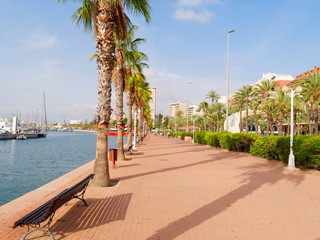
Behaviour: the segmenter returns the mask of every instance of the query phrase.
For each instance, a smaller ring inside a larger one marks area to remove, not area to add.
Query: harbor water
[[[88,132],[49,132],[46,138],[31,139],[25,140],[4,140],[0,141],[0,206],[17,198],[85,164],[95,159],[96,143],[96,134]],[[117,148],[117,136],[109,136],[109,148]]]

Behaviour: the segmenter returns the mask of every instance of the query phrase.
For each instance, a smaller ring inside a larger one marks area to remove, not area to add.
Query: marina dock
[[[316,171],[289,171],[284,169],[282,163],[251,156],[245,153],[237,153],[182,141],[177,139],[158,136],[151,136],[150,140],[144,141],[133,154],[128,156],[129,161],[118,161],[114,169],[110,168],[111,179],[119,181],[115,186],[106,188],[91,187],[87,189],[85,196],[89,206],[84,208],[80,200],[73,200],[56,212],[51,229],[57,240],[80,239],[98,240],[115,239],[159,240],[229,239],[292,239],[320,239],[320,231],[318,225],[320,214],[318,210],[320,203],[320,174]],[[16,220],[54,195],[92,172],[93,161],[62,177],[1,207],[0,208],[0,239],[19,239],[26,229],[11,229]],[[49,239],[41,232],[34,232],[29,239]]]

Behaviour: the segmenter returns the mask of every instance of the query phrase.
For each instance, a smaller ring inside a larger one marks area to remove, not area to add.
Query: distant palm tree
[[[278,130],[279,136],[283,136],[283,124],[284,112],[285,108],[289,103],[290,105],[290,99],[288,95],[284,94],[284,92],[282,92],[282,87],[277,87],[276,90],[271,93],[270,100],[270,104],[276,105],[278,109],[280,114],[279,117],[279,125]]]
[[[233,106],[238,108],[239,109],[240,117],[240,121],[239,125],[240,131],[241,133],[243,128],[242,115],[242,109],[245,102],[245,99],[243,95],[239,92],[237,92],[233,97],[231,101],[231,103]]]
[[[253,94],[253,87],[250,85],[244,85],[246,86],[242,86],[239,90],[239,93],[244,99],[246,106],[246,133],[248,133],[248,117],[249,103],[251,98]]]
[[[203,110],[204,127],[205,132],[206,130],[206,116],[208,108],[208,103],[204,101],[203,101],[200,103],[199,110]]]
[[[257,111],[259,107],[260,101],[259,95],[256,88],[253,91],[253,95],[250,102],[249,101],[249,106],[252,111],[253,111],[254,117],[255,128],[255,132],[258,133],[258,124],[257,115]]]
[[[317,72],[312,73],[305,79],[304,80],[304,86],[307,91],[311,93],[311,96],[314,103],[315,104],[314,109],[314,119],[315,135],[319,135],[319,129],[318,131],[319,123],[319,107],[320,87],[320,73],[319,71],[315,71]]]
[[[269,135],[269,131],[271,130],[271,124],[270,120],[269,109],[268,100],[271,92],[274,88],[276,85],[273,80],[265,79],[267,80],[264,80],[259,84],[256,85],[259,90],[258,90],[260,94],[260,97],[263,98],[266,103],[266,108],[267,126],[267,130],[266,134]]]
[[[97,137],[96,158],[94,168],[95,175],[90,184],[92,186],[106,187],[110,184],[110,180],[108,164],[108,130],[110,121],[111,109],[111,82],[115,59],[115,47],[114,31],[123,38],[125,38],[127,32],[126,23],[126,18],[123,10],[123,6],[130,11],[143,15],[148,23],[150,20],[150,6],[147,0],[134,1],[130,0],[76,0],[82,3],[82,6],[73,14],[72,18],[76,23],[78,25],[82,24],[85,28],[87,30],[94,32],[96,43],[97,51],[95,54],[99,72],[98,97],[97,122]],[[58,3],[63,3],[69,0],[58,0]]]
[[[220,118],[223,111],[224,105],[223,103],[217,102],[215,104],[215,109],[217,117],[217,132],[220,132]]]
[[[216,101],[220,98],[220,94],[219,96],[214,90],[212,90],[206,95],[206,99],[210,99],[212,103],[213,106],[214,101]]]

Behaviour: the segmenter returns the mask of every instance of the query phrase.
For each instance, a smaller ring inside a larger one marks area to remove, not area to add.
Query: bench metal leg
[[[48,231],[45,230],[40,227],[34,227],[34,229],[30,231],[30,227],[28,224],[28,227],[27,232],[23,235],[21,236],[20,240],[25,240],[25,239],[27,236],[28,235],[35,231],[41,231],[45,233],[50,236],[51,240],[55,240],[54,236],[51,232],[49,228],[49,225],[48,227]]]

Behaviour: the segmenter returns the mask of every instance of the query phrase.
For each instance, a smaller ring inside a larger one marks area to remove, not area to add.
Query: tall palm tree
[[[132,133],[131,135],[132,127],[132,119],[133,99],[133,95],[135,87],[136,78],[139,78],[139,74],[141,76],[143,67],[147,67],[147,64],[143,63],[142,60],[148,60],[147,56],[143,53],[138,51],[137,48],[140,43],[146,41],[140,38],[134,39],[134,32],[137,28],[134,24],[128,32],[126,42],[127,47],[128,45],[128,51],[125,52],[125,57],[127,64],[127,78],[125,84],[125,89],[127,97],[126,96],[127,108],[127,133],[128,133],[127,137],[128,147],[132,145]]]
[[[130,0],[73,0],[79,2],[83,5],[71,16],[77,25],[83,25],[85,29],[93,32],[95,36],[97,50],[95,54],[99,73],[98,96],[97,121],[97,137],[96,158],[94,168],[95,176],[91,182],[91,186],[107,187],[110,183],[107,152],[108,154],[108,133],[111,111],[111,82],[115,59],[115,47],[114,31],[124,39],[127,31],[126,26],[126,19],[123,8],[138,14],[142,14],[148,23],[150,20],[150,6],[147,0],[134,1]],[[69,0],[56,0],[61,4]]]
[[[304,87],[311,93],[312,99],[314,103],[314,119],[315,135],[319,135],[319,129],[318,131],[319,121],[319,107],[320,87],[320,73],[319,71],[315,71],[317,72],[312,73],[305,79],[304,80]]]
[[[216,101],[220,98],[220,94],[219,96],[214,90],[212,90],[206,95],[206,99],[210,99],[212,103],[213,106],[214,101]]]
[[[258,87],[259,91],[259,92],[261,96],[264,100],[266,102],[268,102],[269,97],[271,92],[274,88],[276,85],[276,84],[273,80],[265,79],[267,80],[263,80],[260,84],[255,85]],[[267,130],[266,134],[269,135],[270,127],[271,125],[269,111],[269,106],[267,103],[266,107],[267,123]]]
[[[206,116],[208,108],[208,103],[204,101],[202,101],[199,106],[199,110],[203,110],[204,127],[205,132],[206,130]]]

